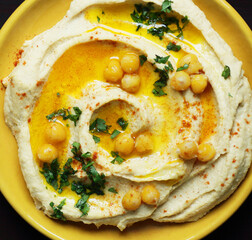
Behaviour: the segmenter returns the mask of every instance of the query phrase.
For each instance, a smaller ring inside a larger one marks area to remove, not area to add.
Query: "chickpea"
[[[133,93],[137,92],[139,89],[141,80],[139,75],[135,74],[125,74],[123,78],[122,79],[121,84],[122,88],[128,92]]]
[[[201,143],[198,148],[198,160],[204,162],[205,162],[209,161],[213,159],[216,153],[215,148],[211,145],[213,144],[207,143]]]
[[[187,54],[178,61],[178,67],[181,67],[185,65],[185,64],[189,64],[189,67],[187,69],[183,70],[189,74],[198,73],[201,68],[202,70],[202,66],[200,62],[199,62],[197,57],[193,54]]]
[[[127,53],[122,57],[121,61],[121,65],[124,72],[128,73],[132,73],[136,72],[139,68],[140,63],[139,56],[137,54],[133,53]]]
[[[49,123],[45,131],[45,137],[47,142],[53,144],[61,142],[65,140],[66,138],[66,132],[65,128],[62,124],[55,122],[51,123]]]
[[[151,185],[148,185],[144,186],[142,190],[141,197],[143,202],[149,205],[156,205],[160,197],[160,193],[159,192],[156,188],[155,186],[150,184]]]
[[[189,75],[185,72],[181,71],[177,72],[176,72],[172,79],[171,78],[170,84],[172,88],[178,91],[183,91],[189,88],[190,86],[190,79]]]
[[[127,155],[131,153],[133,151],[134,147],[134,140],[131,136],[130,134],[121,134],[116,138],[115,143],[115,151],[116,151],[122,154]]]
[[[135,189],[130,189],[124,196],[122,200],[122,204],[125,209],[128,210],[134,211],[138,209],[140,207],[141,203],[141,193],[139,192]]]
[[[198,75],[192,75],[191,78],[191,87],[192,91],[196,94],[199,94],[203,92],[207,86],[208,80],[206,76],[201,74],[196,74]]]
[[[144,133],[140,135],[136,138],[135,145],[136,151],[140,153],[145,153],[153,150],[153,142],[151,138],[150,134]]]
[[[194,141],[190,140],[187,140],[183,142],[184,143],[179,144],[178,148],[179,150],[179,156],[184,159],[187,160],[189,160],[195,158],[197,155],[198,149],[197,145]]]
[[[115,59],[111,59],[104,71],[104,78],[108,81],[113,83],[117,83],[118,82],[122,79],[123,75],[123,71],[120,64],[119,60]]]
[[[44,145],[40,146],[37,152],[37,156],[41,161],[50,163],[55,159],[58,157],[58,152],[57,150],[53,145],[49,144],[42,144]]]

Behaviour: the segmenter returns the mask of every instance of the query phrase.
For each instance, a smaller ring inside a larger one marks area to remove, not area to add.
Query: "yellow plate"
[[[252,170],[251,168],[246,178],[234,194],[226,201],[197,222],[182,224],[161,224],[150,221],[136,224],[122,233],[114,227],[102,227],[97,232],[96,227],[84,225],[81,223],[63,223],[52,220],[36,209],[27,189],[19,167],[17,152],[17,146],[14,138],[4,122],[3,113],[3,108],[4,90],[0,91],[0,107],[1,111],[0,122],[1,136],[0,153],[1,157],[0,166],[0,188],[5,197],[13,207],[25,220],[42,233],[52,239],[86,239],[93,240],[116,239],[121,240],[140,239],[155,239],[159,240],[164,239],[199,239],[207,235],[219,226],[233,214],[244,201],[251,191],[252,181]],[[9,74],[13,68],[13,64],[17,50],[22,46],[24,40],[32,38],[37,34],[51,27],[63,17],[70,4],[70,0],[26,0],[15,12],[9,19],[1,30],[0,35],[0,79]],[[239,59],[243,61],[243,68],[252,86],[252,71],[250,67],[252,66],[252,36],[251,31],[244,21],[232,7],[223,0],[194,0],[195,3],[203,10],[215,29],[226,41],[232,48],[234,53]]]

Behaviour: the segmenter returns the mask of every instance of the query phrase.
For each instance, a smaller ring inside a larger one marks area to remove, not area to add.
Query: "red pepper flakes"
[[[43,81],[37,81],[36,86],[38,87],[43,84]]]
[[[162,211],[165,213],[168,211],[166,210]]]
[[[16,54],[16,59],[13,64],[14,64],[15,68],[18,64],[19,62],[19,60],[22,56],[22,53],[25,51],[23,49],[19,49]]]
[[[183,127],[188,128],[192,127],[191,126],[191,123],[184,120],[182,120],[182,123]]]
[[[29,105],[25,106],[25,109],[28,109],[29,107]]]
[[[208,181],[205,183],[209,185],[211,183]]]
[[[24,97],[26,97],[26,93],[20,93],[16,92],[16,95],[20,97],[20,100],[23,100]]]
[[[203,175],[203,178],[206,179],[208,175],[207,173]]]
[[[244,151],[249,152],[249,149],[248,148]]]
[[[233,172],[232,177],[235,177],[235,174]]]
[[[223,182],[221,185],[221,187],[224,187],[225,186]]]
[[[97,108],[100,104],[99,101],[96,105]]]
[[[236,159],[233,159],[232,163],[235,163],[236,161]]]
[[[29,124],[31,122],[31,118],[29,118],[28,121]]]
[[[193,120],[197,120],[197,116],[195,115],[192,116]]]
[[[246,118],[245,120],[246,124],[249,124],[250,123]]]
[[[174,195],[173,198],[176,198],[176,195]]]
[[[93,160],[96,160],[98,157],[98,152],[94,152],[93,155]]]

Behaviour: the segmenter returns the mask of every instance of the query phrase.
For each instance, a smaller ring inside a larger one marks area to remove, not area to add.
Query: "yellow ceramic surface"
[[[78,239],[101,240],[108,239],[126,240],[135,239],[155,239],[159,240],[164,239],[198,239],[205,236],[219,226],[233,214],[251,192],[252,182],[252,170],[251,168],[246,178],[237,190],[230,198],[197,222],[180,224],[156,223],[152,221],[146,221],[138,223],[122,232],[114,227],[101,227],[98,231],[94,225],[90,226],[79,223],[64,223],[50,219],[44,215],[42,211],[37,210],[30,196],[20,170],[17,154],[17,146],[15,140],[10,131],[4,122],[3,111],[4,89],[2,88],[0,92],[0,110],[1,114],[0,119],[1,138],[0,151],[1,156],[0,167],[0,189],[8,201],[23,218],[39,231],[52,239],[67,239],[65,240]],[[17,51],[22,45],[25,40],[29,39],[51,27],[63,17],[70,4],[70,0],[26,0],[15,12],[9,19],[1,30],[0,35],[0,79],[8,75],[14,67],[13,63],[15,59]],[[252,86],[252,34],[250,29],[234,9],[227,3],[223,0],[194,0],[195,3],[203,10],[215,29],[225,40],[231,47],[236,57],[243,61],[243,68]]]

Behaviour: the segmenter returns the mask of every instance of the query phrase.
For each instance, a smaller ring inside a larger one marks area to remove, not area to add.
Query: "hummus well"
[[[21,168],[29,190],[37,207],[53,218],[64,220],[81,221],[88,224],[93,223],[99,226],[103,224],[116,226],[122,230],[132,223],[150,218],[160,222],[178,222],[195,221],[205,215],[208,211],[231,195],[245,176],[251,162],[252,141],[251,120],[251,90],[241,68],[242,63],[234,57],[230,48],[211,27],[205,16],[191,0],[175,1],[139,1],[110,1],[100,0],[86,1],[74,0],[65,17],[51,29],[24,43],[22,56],[12,73],[4,79],[6,90],[4,111],[6,122],[17,139]],[[154,22],[144,19],[145,12],[155,14]],[[160,17],[165,19],[169,31],[162,24],[162,20],[156,20]],[[205,78],[206,86],[201,85]],[[108,64],[114,64],[110,70]],[[118,80],[113,77],[119,75]],[[123,59],[128,59],[125,64]]]

